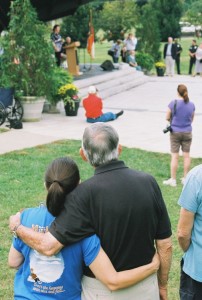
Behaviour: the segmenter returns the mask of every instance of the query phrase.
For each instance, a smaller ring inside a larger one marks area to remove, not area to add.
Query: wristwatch
[[[15,238],[17,238],[18,237],[17,232],[17,230],[21,224],[18,224],[17,226],[16,224],[12,231],[14,239]]]

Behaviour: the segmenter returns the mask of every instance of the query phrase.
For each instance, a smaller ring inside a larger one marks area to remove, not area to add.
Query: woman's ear
[[[81,157],[84,161],[87,161],[87,159],[84,153],[83,148],[80,148],[79,152]]]
[[[119,144],[118,147],[118,155],[120,155],[122,151],[122,145]]]

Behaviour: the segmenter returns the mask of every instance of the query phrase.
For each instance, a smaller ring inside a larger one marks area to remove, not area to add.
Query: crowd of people
[[[108,51],[108,55],[112,56],[113,63],[118,63],[121,56],[122,62],[128,63],[132,67],[139,71],[143,69],[138,65],[135,57],[138,41],[136,37],[131,33],[129,33],[126,39],[122,40],[119,39],[113,43],[112,47]],[[164,44],[163,55],[165,61],[166,67],[165,76],[174,76],[175,72],[175,65],[177,70],[177,74],[181,75],[180,60],[183,49],[177,38],[168,37],[168,42]],[[65,46],[71,45],[71,38],[67,37],[64,42],[60,34],[60,25],[55,25],[51,34],[51,38],[53,46],[55,53],[56,62],[57,66],[60,66],[62,61],[66,60],[66,53]],[[198,45],[194,38],[191,45],[188,50],[189,56],[190,57],[188,74],[194,76],[198,75],[196,74],[202,75],[202,42]]]
[[[95,174],[89,179],[81,183],[78,166],[72,159],[66,157],[55,159],[48,167],[45,174],[45,186],[47,190],[46,204],[36,208],[27,209],[22,212],[10,217],[10,228],[15,236],[9,252],[9,266],[18,269],[15,277],[14,290],[15,299],[23,298],[31,300],[36,298],[45,299],[94,300],[100,297],[104,299],[129,300],[168,300],[167,292],[169,275],[172,259],[172,235],[170,219],[159,187],[154,177],[146,173],[128,168],[123,161],[118,159],[122,149],[117,131],[112,126],[101,122],[88,126],[84,131],[80,153],[83,160],[88,162],[95,170]],[[181,272],[179,293],[181,300],[189,299],[198,300],[202,298],[202,286],[201,255],[202,243],[200,237],[202,214],[201,206],[202,192],[201,178],[202,174],[202,165],[189,171],[190,164],[189,151],[191,143],[191,129],[195,108],[194,104],[190,102],[186,86],[180,84],[177,89],[178,97],[168,105],[166,117],[173,129],[170,133],[172,158],[175,162],[171,164],[171,174],[178,158],[179,147],[182,147],[185,162],[184,167],[183,189],[178,202],[181,207],[177,231],[178,241],[184,253],[181,263]],[[95,87],[90,87],[89,94],[96,94]],[[163,183],[175,187],[176,181]]]
[[[14,299],[44,299],[93,300],[97,299],[118,300],[168,300],[168,281],[172,258],[172,234],[170,218],[159,185],[153,176],[127,167],[119,158],[122,149],[117,131],[105,122],[112,121],[123,115],[123,111],[116,113],[109,112],[103,113],[103,103],[95,86],[89,86],[87,97],[82,100],[86,115],[86,122],[91,123],[84,131],[80,151],[81,158],[94,168],[94,176],[80,183],[79,168],[71,158],[67,157],[58,158],[51,162],[46,171],[44,180],[47,193],[45,204],[35,208],[30,208],[10,217],[10,229],[14,235],[8,258],[9,266],[17,269],[14,284]],[[176,188],[176,177],[180,147],[183,153],[184,171],[182,181],[183,188],[178,202],[181,207],[177,231],[178,240],[184,254],[180,264],[181,272],[179,293],[181,300],[202,300],[202,257],[201,253],[202,243],[200,236],[202,224],[202,165],[190,170],[190,149],[192,141],[192,124],[195,112],[195,104],[189,100],[187,87],[181,83],[177,88],[177,97],[169,103],[165,119],[170,123],[166,131],[170,132],[171,153],[170,178],[162,183]],[[180,75],[180,55],[182,48],[178,42],[170,37],[164,48],[167,75],[174,75],[175,61]],[[134,58],[137,40],[133,35],[129,35],[122,50],[122,57],[133,67],[138,69]],[[59,30],[56,26],[52,36],[57,64],[59,66],[64,45],[59,34]],[[194,40],[190,50],[190,73],[194,64],[197,72],[197,62],[202,51],[202,43],[198,48]],[[121,55],[120,41],[117,42],[111,50]],[[68,37],[65,43],[71,43]]]
[[[112,56],[112,59],[114,63],[118,63],[119,61],[120,56],[122,60],[122,62],[127,63],[132,67],[139,71],[141,71],[141,66],[138,65],[135,56],[135,52],[137,45],[138,42],[136,37],[131,33],[129,33],[126,39],[123,40],[123,41],[119,39],[114,43],[113,44],[111,48],[108,52],[109,55]]]
[[[164,73],[168,76],[173,76],[175,73],[175,64],[176,66],[178,75],[179,74],[181,74],[180,65],[180,57],[183,50],[177,39],[174,39],[174,42],[172,37],[168,37],[168,41],[164,46],[163,56],[165,60],[166,68],[166,72]],[[200,43],[198,47],[195,39],[193,39],[191,45],[188,50],[190,59],[189,64],[189,69],[188,74],[194,76],[198,75],[196,74],[202,75],[202,43]],[[194,71],[193,69],[194,66]]]
[[[138,70],[141,70],[141,66],[138,66],[135,58],[136,48],[138,43],[137,39],[134,35],[130,33],[124,41],[118,40],[114,43],[108,53],[112,58],[114,63],[118,63],[121,56],[122,62],[129,63],[130,67],[134,67]],[[173,39],[172,37],[168,37],[168,42],[164,46],[163,53],[163,57],[165,61],[166,66],[166,70],[165,75],[170,76],[174,76],[175,72],[175,67],[176,65],[177,74],[181,74],[180,62],[181,54],[183,49],[177,38]],[[202,42],[198,46],[195,39],[193,39],[192,44],[188,50],[189,55],[190,59],[189,64],[189,72],[188,70],[189,75],[195,76],[198,74],[202,75]],[[194,66],[194,71],[193,69]]]

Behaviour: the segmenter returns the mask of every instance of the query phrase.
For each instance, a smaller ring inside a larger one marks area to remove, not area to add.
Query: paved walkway
[[[104,111],[110,110],[116,112],[124,108],[124,115],[110,124],[118,130],[121,144],[128,147],[133,147],[156,152],[169,153],[169,134],[163,134],[162,130],[166,127],[165,114],[168,103],[175,98],[177,85],[181,83],[187,85],[190,98],[196,105],[196,114],[193,126],[193,134],[194,136],[191,151],[191,157],[202,157],[202,104],[202,78],[178,75],[172,77],[150,77],[148,83],[135,88],[123,93],[116,95],[104,100]],[[8,132],[0,134],[0,154],[51,142],[62,139],[70,139],[81,140],[84,128],[89,125],[85,121],[84,110],[81,106],[77,117],[66,117],[63,111],[59,114],[43,114],[41,122],[31,123],[23,123],[23,130],[15,130],[13,129]]]

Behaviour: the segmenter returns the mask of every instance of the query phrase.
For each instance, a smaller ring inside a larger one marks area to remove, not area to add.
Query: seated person
[[[83,106],[86,112],[87,122],[91,123],[100,122],[105,122],[112,121],[116,119],[123,114],[123,110],[115,114],[111,112],[104,113],[102,112],[103,104],[102,100],[97,94],[97,90],[95,86],[90,86],[88,90],[88,97],[87,97],[83,99]]]
[[[142,70],[140,66],[139,67],[135,59],[135,51],[133,50],[131,50],[129,54],[129,56],[127,56],[127,61],[130,66],[136,68],[136,70],[140,71]]]

